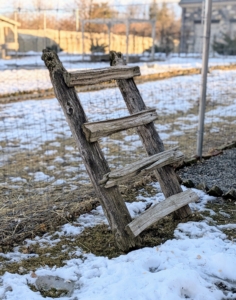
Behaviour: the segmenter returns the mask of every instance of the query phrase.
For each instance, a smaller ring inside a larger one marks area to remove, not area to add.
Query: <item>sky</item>
[[[37,2],[39,1],[35,0],[36,1],[29,0],[0,0],[0,14],[2,14],[10,12],[15,8],[13,7],[20,7],[26,9],[32,9],[32,3]],[[75,0],[66,0],[68,1],[60,0],[47,0],[49,1],[43,0],[39,0],[43,5],[46,8],[61,9],[68,10],[73,9]],[[145,1],[139,0],[107,0],[109,1],[103,0],[94,0],[94,2],[107,2],[111,4],[109,5],[120,6],[134,5],[141,4],[146,5],[153,2],[150,0]],[[165,2],[170,3],[177,3],[180,1],[178,0],[156,0],[157,3],[161,3]]]

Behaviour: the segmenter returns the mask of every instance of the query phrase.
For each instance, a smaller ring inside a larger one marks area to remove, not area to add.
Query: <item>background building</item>
[[[202,45],[203,26],[204,6],[205,1],[199,0],[181,0],[179,4],[182,8],[182,15],[181,36],[180,51],[186,53],[201,53]],[[210,50],[212,53],[212,45],[214,40],[219,42],[223,40],[224,34],[226,34],[232,38],[236,37],[236,0],[213,0],[212,12]]]
[[[19,46],[18,44],[18,40],[17,27],[20,26],[20,23],[6,17],[2,16],[0,16],[0,58],[5,58],[8,50],[13,50],[17,51]]]

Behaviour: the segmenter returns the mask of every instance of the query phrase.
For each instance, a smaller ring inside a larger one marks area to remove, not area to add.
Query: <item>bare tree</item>
[[[180,38],[180,21],[176,16],[173,10],[170,9],[166,3],[164,3],[160,6],[157,5],[155,0],[154,0],[149,9],[149,17],[152,18],[156,18],[156,38],[158,41],[158,45],[157,50],[158,48],[160,52],[166,52],[166,55],[167,54],[173,50],[174,44],[174,40]]]

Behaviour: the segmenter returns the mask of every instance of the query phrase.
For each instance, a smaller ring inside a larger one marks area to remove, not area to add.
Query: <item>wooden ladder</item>
[[[175,148],[165,151],[163,144],[155,128],[153,121],[157,119],[156,110],[147,108],[132,77],[141,75],[139,67],[126,66],[121,54],[113,51],[111,53],[111,67],[71,72],[66,71],[55,52],[48,50],[43,50],[42,58],[49,71],[55,94],[64,112],[86,168],[114,235],[118,247],[124,251],[139,247],[141,242],[138,236],[141,232],[158,220],[175,211],[175,217],[181,219],[187,217],[191,212],[188,203],[198,200],[197,194],[190,190],[183,192],[173,169],[170,165],[183,159],[183,154]],[[103,83],[115,79],[131,115],[126,117],[97,122],[88,122],[82,106],[75,90],[74,86],[84,86]],[[116,132],[135,127],[139,135],[148,156],[119,170],[111,171],[98,144],[99,138],[110,135]],[[154,171],[156,175],[166,200],[153,206],[136,218],[133,221],[118,189],[118,185],[130,178],[139,174],[146,174]]]

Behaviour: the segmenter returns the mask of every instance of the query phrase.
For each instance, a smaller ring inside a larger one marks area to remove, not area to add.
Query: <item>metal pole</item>
[[[130,25],[129,23],[129,19],[127,19],[126,24],[126,62],[128,65],[129,59],[129,49],[128,51],[129,47],[129,29]]]
[[[18,14],[16,10],[14,13],[14,19],[17,23],[18,19]]]
[[[14,43],[17,43],[18,45],[18,38],[17,29],[17,25],[14,25]],[[16,10],[14,13],[14,19],[17,23],[18,17],[17,11]],[[17,56],[17,54],[18,50],[15,50],[16,58]]]
[[[109,23],[107,24],[108,28],[108,53],[110,53],[111,47],[111,23]]]
[[[199,119],[198,128],[197,149],[197,156],[202,157],[203,140],[204,130],[205,107],[206,103],[207,78],[208,66],[209,51],[210,39],[211,21],[212,9],[212,0],[206,0],[205,7],[205,22],[204,26],[203,45],[202,61],[201,86],[200,104],[199,109]]]
[[[181,53],[184,52],[185,47],[184,46],[184,42],[185,26],[185,11],[183,8],[182,12],[181,25],[180,39],[179,52],[179,56],[181,56]]]
[[[46,13],[44,10],[43,17],[43,23],[44,37],[44,50],[46,47],[46,25],[47,27],[46,22]]]
[[[43,27],[45,31],[47,26],[46,23],[46,12],[44,10],[44,22]]]
[[[76,30],[78,33],[79,29],[79,9],[76,9]]]
[[[76,51],[78,54],[79,50],[78,48],[79,42],[78,34],[79,28],[79,9],[76,9],[75,13],[76,21]]]
[[[154,18],[152,21],[152,46],[151,57],[154,62],[155,54],[155,27],[156,21]]]
[[[84,53],[85,55],[84,51],[85,53],[84,46],[84,20],[82,20],[81,25],[82,29],[81,27],[82,31],[82,61],[84,61]]]
[[[206,4],[205,0],[203,0],[202,2],[202,6],[201,21],[201,31],[202,33],[204,29],[204,25],[206,21],[204,17],[205,15],[205,8]],[[200,50],[199,57],[202,52],[203,54],[203,42],[202,45],[200,46]]]

